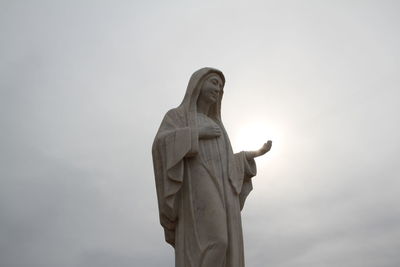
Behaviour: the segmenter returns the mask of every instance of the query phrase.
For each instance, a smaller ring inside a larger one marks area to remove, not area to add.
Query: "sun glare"
[[[252,122],[247,124],[242,125],[233,135],[232,142],[233,147],[236,152],[244,150],[256,150],[262,147],[263,144],[269,140],[273,140],[273,149],[270,151],[276,151],[276,145],[278,140],[278,136],[276,132],[271,128],[261,122]]]

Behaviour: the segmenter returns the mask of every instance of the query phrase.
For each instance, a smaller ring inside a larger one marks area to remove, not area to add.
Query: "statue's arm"
[[[185,157],[191,157],[197,154],[197,141],[198,137],[197,129],[187,126],[181,113],[176,109],[170,109],[166,114],[162,122],[158,133],[156,138],[161,145],[165,147],[168,155],[169,162],[172,162],[172,164],[176,164],[177,161],[182,159]]]
[[[255,158],[263,155],[270,151],[270,150],[272,146],[272,142],[270,139],[267,143],[263,143],[265,144],[259,149],[254,151],[246,151],[245,153],[247,161],[248,160],[253,159]]]

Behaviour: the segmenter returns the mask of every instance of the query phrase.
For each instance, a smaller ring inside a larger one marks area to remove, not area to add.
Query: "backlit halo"
[[[272,151],[277,147],[275,147],[277,140],[277,135],[272,129],[262,122],[251,122],[242,125],[233,135],[232,142],[233,147],[235,152],[245,150],[256,150],[262,147],[263,144],[269,140],[273,140],[273,147]]]

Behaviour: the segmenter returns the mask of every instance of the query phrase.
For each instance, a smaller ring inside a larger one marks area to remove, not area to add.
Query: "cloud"
[[[231,138],[247,123],[267,125],[278,136],[270,155],[258,161],[258,175],[243,212],[246,266],[347,266],[399,266],[398,252],[400,236],[399,191],[399,109],[398,102],[399,66],[398,5],[390,1],[335,3],[253,1],[246,5],[231,2],[169,3],[54,2],[40,1],[33,3],[3,2],[0,9],[1,50],[0,78],[0,266],[11,266],[174,266],[173,249],[165,243],[159,221],[150,149],[153,138],[165,112],[181,102],[190,74],[204,65],[221,68],[227,79],[222,110],[223,120]],[[233,142],[234,150],[242,149]]]

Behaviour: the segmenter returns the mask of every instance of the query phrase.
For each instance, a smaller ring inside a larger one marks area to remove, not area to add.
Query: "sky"
[[[326,1],[177,1],[14,1],[0,0],[0,267],[142,267],[174,266],[173,248],[166,243],[159,221],[151,153],[153,138],[166,111],[179,105],[183,98],[190,75],[199,68],[209,66],[222,70],[226,78],[222,108],[222,118],[235,152],[261,147],[266,140],[273,140],[272,150],[262,158],[257,158],[258,174],[253,180],[254,188],[242,212],[246,265],[250,267],[400,267],[400,101],[400,21],[398,1]]]

